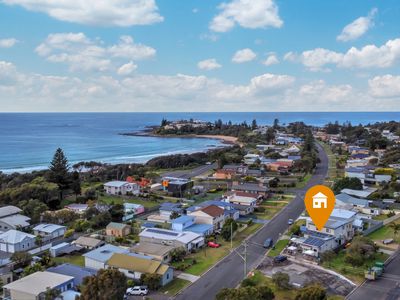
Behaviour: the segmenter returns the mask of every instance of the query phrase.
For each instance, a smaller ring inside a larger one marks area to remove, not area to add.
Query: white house
[[[54,224],[39,224],[33,228],[33,231],[35,235],[39,235],[43,237],[45,241],[61,237],[65,234],[67,228],[65,226]]]
[[[319,192],[311,198],[313,198],[313,208],[318,208],[316,209],[323,208],[327,208],[327,196],[320,192]]]
[[[136,183],[132,183],[124,181],[111,181],[104,184],[104,189],[106,193],[114,195],[126,195],[127,193],[131,193],[136,195],[140,193],[140,185]]]
[[[24,228],[29,226],[30,224],[29,225],[30,218],[19,213],[23,211],[21,209],[15,206],[5,206],[0,208],[0,232],[2,231],[6,231],[10,229]]]
[[[35,240],[36,237],[33,235],[12,229],[0,234],[0,250],[6,252],[10,253],[14,253],[20,251],[27,251],[35,247],[36,247]]]

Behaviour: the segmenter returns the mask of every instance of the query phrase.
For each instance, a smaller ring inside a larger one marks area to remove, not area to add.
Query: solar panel
[[[308,238],[303,242],[306,244],[318,247],[322,246],[322,245],[326,242],[318,238],[310,237]]]
[[[172,236],[178,236],[179,234],[179,233],[168,231],[158,230],[160,229],[149,228],[151,229],[147,229],[147,232],[151,232],[154,233],[167,235]]]

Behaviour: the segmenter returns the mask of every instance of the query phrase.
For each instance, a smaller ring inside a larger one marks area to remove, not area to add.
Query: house
[[[74,286],[78,286],[82,284],[84,278],[87,277],[92,276],[97,274],[97,270],[91,268],[83,267],[67,263],[65,263],[60,265],[48,268],[46,271],[58,274],[65,275],[73,277]]]
[[[10,265],[8,265],[0,268],[0,280],[2,284],[7,284],[12,282],[13,280],[13,267]]]
[[[193,232],[199,234],[203,236],[207,236],[213,233],[214,228],[212,224],[196,224],[195,221],[195,217],[193,216],[183,215],[171,221],[172,225],[172,230],[179,232],[188,231]]]
[[[132,214],[135,215],[141,214],[145,212],[145,210],[144,206],[139,204],[131,203],[126,202],[126,203],[122,204],[124,205],[124,211],[126,215]]]
[[[72,276],[68,276],[51,272],[44,271],[40,271],[24,277],[11,283],[7,284],[3,286],[4,299],[17,300],[37,300],[44,299],[44,294],[48,288],[52,289],[56,289],[63,292],[67,290],[71,290],[74,286],[74,279]]]
[[[377,190],[376,188],[372,188],[368,187],[370,188],[365,188],[362,190],[347,189],[342,189],[341,192],[357,198],[360,198],[365,199]]]
[[[391,181],[391,175],[379,174],[375,174],[374,169],[374,167],[369,166],[365,166],[363,167],[350,167],[345,169],[345,176],[348,177],[353,178],[357,178],[365,185],[369,185],[382,184],[386,182],[386,183]]]
[[[320,192],[318,193],[312,197],[313,201],[313,208],[319,209],[322,208],[327,208],[327,196]]]
[[[15,206],[5,206],[0,208],[0,232],[10,230],[8,229],[13,229],[24,228],[28,227],[30,224],[29,225],[30,218],[20,214],[22,211],[21,209]]]
[[[97,270],[105,268],[105,264],[111,257],[114,253],[129,253],[129,250],[109,244],[105,244],[105,245],[84,254],[83,255],[85,262],[85,267],[88,268]]]
[[[41,236],[42,236],[44,241],[47,241],[52,240],[56,238],[63,237],[66,231],[66,226],[59,225],[55,224],[39,224],[33,228],[33,231],[36,236],[40,235]]]
[[[178,203],[165,202],[161,204],[159,210],[161,216],[164,216],[170,218],[172,213],[182,214],[183,210],[182,208],[182,204]]]
[[[155,228],[145,228],[139,235],[140,243],[150,243],[162,245],[167,245],[175,247],[183,247],[186,251],[190,251],[201,248],[204,244],[204,238],[199,234],[192,232],[185,231],[183,232],[178,232],[171,230]]]
[[[211,205],[215,205],[223,209],[224,209],[224,213],[226,218],[231,218],[236,221],[239,217],[239,211],[236,210],[233,204],[224,201],[218,200],[208,200],[192,206],[186,209],[188,213],[192,212],[204,207]]]
[[[74,252],[80,251],[83,248],[77,245],[65,242],[62,243],[58,244],[53,246],[49,248],[50,254],[53,258],[54,257],[60,256],[66,254],[70,254]]]
[[[258,160],[259,161],[260,160],[260,156],[258,154],[254,154],[248,153],[250,154],[246,154],[243,159],[244,163],[248,165],[256,164]]]
[[[237,184],[233,184],[231,190],[234,191],[243,192],[255,195],[256,197],[259,196],[266,197],[268,194],[268,188],[262,185],[255,183],[235,183]]]
[[[125,254],[120,254],[116,253],[108,260],[107,265],[109,268],[113,268],[117,269],[128,277],[136,280],[140,280],[142,274],[155,274],[160,275],[160,283],[162,287],[167,284],[173,280],[173,269],[168,265],[156,260],[150,260],[132,256]]]
[[[131,232],[131,226],[123,223],[111,222],[106,226],[106,235],[110,236],[119,237],[123,237],[129,235]]]
[[[111,181],[104,184],[104,190],[107,194],[116,195],[124,195],[129,194],[138,195],[140,192],[140,185],[134,182],[120,181]]]
[[[81,236],[76,240],[72,242],[72,243],[86,249],[88,249],[90,250],[98,248],[105,244],[105,242],[95,238],[89,237]]]
[[[235,193],[234,193],[226,197],[225,201],[230,203],[235,204],[246,206],[250,206],[254,208],[257,204],[257,198],[253,196],[253,197],[246,196],[242,196],[238,195]]]
[[[193,181],[188,179],[182,178],[168,177],[164,177],[162,181],[165,188],[165,189],[175,197],[182,197],[183,193],[187,190],[192,188],[193,186]]]
[[[171,258],[170,252],[171,253],[175,248],[176,247],[165,245],[156,244],[143,242],[140,243],[135,245],[129,250],[132,252],[137,254],[149,256],[156,260],[160,261],[161,262],[166,263],[170,262]]]
[[[228,164],[230,165],[224,165],[222,169],[225,170],[229,170],[234,171],[236,175],[245,175],[247,173],[248,167],[244,165],[232,164]]]
[[[236,172],[235,170],[227,169],[218,169],[213,175],[214,178],[224,180],[229,179],[229,180],[233,178],[236,174]]]
[[[355,233],[355,229],[353,224],[358,224],[361,220],[356,218],[356,212],[343,209],[334,209],[332,212],[330,217],[321,231],[318,231],[310,218],[307,219],[306,228],[304,233],[304,237],[296,238],[293,242],[301,248],[304,254],[317,257],[322,253],[329,250],[333,250],[342,245],[343,245],[352,239]]]
[[[196,224],[209,224],[213,226],[214,230],[216,230],[221,229],[225,221],[225,218],[224,209],[221,208],[215,205],[209,205],[209,206],[201,208],[201,209],[188,213],[189,216],[191,216],[195,217],[195,220]]]
[[[335,196],[336,200],[336,205],[347,204],[353,207],[361,209],[370,207],[369,206],[369,202],[368,200],[356,198],[349,195],[345,193],[341,193]]]
[[[35,241],[36,237],[33,235],[23,232],[16,230],[12,229],[0,234],[0,250],[6,252],[13,253],[21,251],[27,251],[36,247]]]
[[[75,203],[64,206],[66,207],[64,208],[67,209],[81,215],[85,213],[90,207],[88,204],[84,204]],[[107,205],[95,204],[95,206],[94,207],[101,212],[104,212],[109,210],[110,208],[111,207]]]

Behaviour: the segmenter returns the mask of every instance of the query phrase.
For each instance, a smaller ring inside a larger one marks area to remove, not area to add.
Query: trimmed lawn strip
[[[212,248],[206,247],[202,249],[196,253],[190,254],[185,260],[185,262],[189,262],[194,259],[196,260],[196,264],[183,271],[187,273],[194,275],[201,275],[225,256],[230,253],[230,241],[225,241],[219,236],[216,242],[221,244],[221,248]],[[254,223],[241,231],[236,232],[233,241],[233,248],[239,246],[242,241],[262,226],[262,224],[258,224]]]
[[[85,263],[84,261],[84,257],[82,255],[78,254],[79,255],[67,255],[53,258],[56,263],[58,264],[69,263],[75,265],[84,267]]]
[[[274,257],[280,254],[282,250],[286,247],[289,242],[289,240],[287,239],[281,239],[275,244],[275,248],[270,250],[267,255],[271,257]]]
[[[159,292],[163,293],[163,294],[171,296],[175,296],[177,293],[191,283],[190,282],[190,281],[178,278],[176,278],[171,281],[171,282],[164,286],[159,289]]]
[[[126,199],[126,202],[131,203],[139,204],[144,206],[146,208],[152,208],[157,206],[161,204],[163,201],[158,202],[154,201],[138,199]],[[104,203],[109,204],[113,202],[115,204],[123,204],[124,202],[124,198],[116,196],[109,195],[105,195],[103,196],[99,195],[99,198],[98,196],[99,201]]]

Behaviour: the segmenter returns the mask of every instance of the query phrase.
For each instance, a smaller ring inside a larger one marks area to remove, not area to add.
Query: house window
[[[168,272],[166,278],[169,279],[169,274]]]

